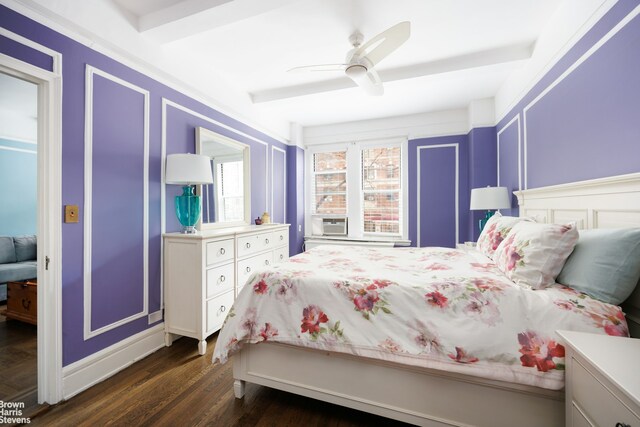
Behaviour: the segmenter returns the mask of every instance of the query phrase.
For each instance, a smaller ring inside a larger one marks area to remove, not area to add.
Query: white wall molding
[[[586,52],[568,68],[543,91],[524,107],[523,111],[524,147],[524,189],[528,189],[528,163],[527,159],[528,153],[527,115],[527,112],[541,100],[545,96],[589,58],[636,17],[640,14],[640,5],[635,8],[613,28],[606,34]]]
[[[345,142],[356,140],[367,140],[402,137],[410,140],[414,139],[453,135],[468,134],[468,112],[466,108],[458,109],[401,116],[342,123],[309,127],[305,127],[303,131],[304,145],[309,146]]]
[[[68,399],[113,375],[161,348],[164,347],[164,322],[127,338],[113,345],[62,368],[63,378],[62,394],[64,399]]]
[[[282,192],[283,198],[283,223],[287,222],[286,221],[287,203],[287,190],[286,192],[287,180],[286,182],[287,176],[286,170],[287,162],[287,155],[286,151],[278,147],[271,145],[271,152],[271,217],[273,221],[274,207],[274,196],[275,192],[274,183],[274,175],[275,171],[274,166],[274,156],[276,151],[280,152],[283,156],[283,163],[284,167],[283,171],[284,181]]]
[[[518,191],[522,190],[522,171],[521,165],[522,161],[521,156],[521,133],[520,118],[520,114],[517,114],[503,127],[497,132],[497,186],[501,186],[500,177],[500,146],[501,140],[500,138],[502,133],[509,128],[512,124],[517,123],[517,157],[518,179]]]
[[[9,147],[0,145],[0,150],[14,151],[17,152],[29,153],[32,154],[37,155],[37,151],[32,150],[20,149],[22,148]]]
[[[85,143],[84,172],[84,245],[83,253],[84,279],[84,339],[86,340],[123,325],[137,319],[148,315],[149,277],[148,247],[149,239],[149,179],[149,92],[135,85],[87,64],[85,75]],[[143,306],[141,311],[122,319],[94,330],[91,325],[92,313],[92,238],[93,222],[92,218],[93,176],[92,166],[93,157],[93,82],[95,74],[143,95],[144,99],[144,114],[143,121],[144,125],[143,146],[143,237]]]
[[[547,54],[548,59],[544,63],[537,71],[529,72],[530,76],[521,76],[527,81],[513,82],[506,81],[501,87],[495,97],[496,105],[496,124],[504,119],[540,81],[593,27],[619,0],[601,0],[601,4],[577,29],[573,34],[568,37],[566,42],[551,54]],[[568,15],[575,15],[576,10],[575,5],[568,3],[564,6]],[[547,43],[563,38],[557,34],[550,34],[547,38]],[[536,49],[530,61],[535,61],[540,53],[536,51],[540,48],[540,40],[538,40]],[[562,28],[567,28],[566,23],[563,23]],[[520,86],[513,88],[508,88],[509,84],[512,86]],[[574,0],[575,4],[583,0]]]
[[[259,132],[284,144],[288,144],[288,128],[283,125],[277,132],[249,118],[248,112],[241,112],[236,108],[226,105],[206,94],[183,79],[175,76],[164,70],[146,55],[143,50],[139,56],[133,53],[68,19],[57,14],[42,6],[33,0],[2,0],[7,7],[75,41],[163,84],[231,118],[247,125]],[[247,99],[246,93],[237,94],[237,99]],[[250,113],[254,115],[259,115],[255,112]]]
[[[456,230],[455,235],[455,239],[456,243],[459,243],[459,179],[460,181],[459,172],[459,143],[449,143],[447,144],[440,144],[420,146],[417,149],[416,163],[417,169],[417,209],[416,222],[417,234],[416,239],[417,243],[417,247],[421,247],[421,241],[420,234],[421,230],[420,211],[420,204],[421,200],[420,189],[421,166],[420,161],[421,155],[420,151],[424,149],[455,148],[455,226]]]
[[[12,32],[4,28],[0,28],[0,35],[15,41],[26,46],[36,50],[49,56],[52,58],[52,68],[51,72],[58,75],[62,75],[62,54],[52,49],[46,47],[22,36]]]

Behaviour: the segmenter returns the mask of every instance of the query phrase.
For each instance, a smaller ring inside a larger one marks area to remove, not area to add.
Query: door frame
[[[62,74],[56,66],[53,73],[0,53],[0,72],[31,82],[38,85],[37,188],[37,239],[37,267],[38,283],[37,304],[38,308],[37,339],[37,352],[38,402],[54,404],[62,400],[62,294],[61,290],[62,250],[62,150]]]

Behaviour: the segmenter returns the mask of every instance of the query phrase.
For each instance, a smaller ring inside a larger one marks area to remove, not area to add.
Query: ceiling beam
[[[176,4],[141,16],[138,20],[138,31],[161,43],[167,43],[259,15],[300,0],[184,0]]]
[[[526,43],[497,48],[414,65],[378,71],[379,76],[383,82],[388,82],[441,74],[463,70],[488,66],[529,59],[533,53],[534,43]],[[357,87],[355,83],[345,75],[334,79],[300,85],[261,90],[250,93],[251,98],[253,103],[259,103],[272,102],[277,100]]]

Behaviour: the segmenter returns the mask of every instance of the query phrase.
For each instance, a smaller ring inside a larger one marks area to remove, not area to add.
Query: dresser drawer
[[[238,237],[238,257],[241,257],[253,254],[260,251],[268,249],[272,246],[271,233],[262,233],[258,234]]]
[[[634,426],[639,425],[640,421],[629,409],[612,394],[610,390],[597,379],[577,360],[573,358],[572,363],[572,377],[571,382],[573,393],[573,400],[577,405],[594,424],[598,426],[614,426],[618,423]]]
[[[594,427],[590,422],[575,405],[575,403],[571,405],[572,416],[571,419],[571,425],[567,427]]]
[[[284,245],[288,245],[289,235],[288,237],[289,232],[288,228],[284,228],[282,229],[277,231],[273,231],[271,234],[271,240],[273,244],[273,247],[276,247]]]
[[[209,269],[206,273],[206,298],[208,299],[217,295],[233,289],[235,270],[233,262],[225,265]]]
[[[233,304],[234,298],[234,292],[231,291],[214,298],[206,301],[206,327],[207,333],[211,333],[220,329]]]
[[[227,239],[218,241],[210,242],[206,244],[206,261],[207,267],[218,263],[233,260],[234,254],[233,247],[234,243],[234,239]]]
[[[273,262],[273,252],[267,252],[238,262],[237,277],[238,289],[238,293],[242,288],[253,273],[266,267],[270,266]]]
[[[289,250],[288,246],[283,246],[285,247],[281,247],[274,250],[274,255],[273,260],[274,264],[276,264],[284,261],[288,259],[289,257]]]

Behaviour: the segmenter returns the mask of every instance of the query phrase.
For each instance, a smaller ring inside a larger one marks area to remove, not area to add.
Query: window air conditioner
[[[330,236],[347,236],[347,231],[348,224],[347,218],[322,218],[322,234]]]

